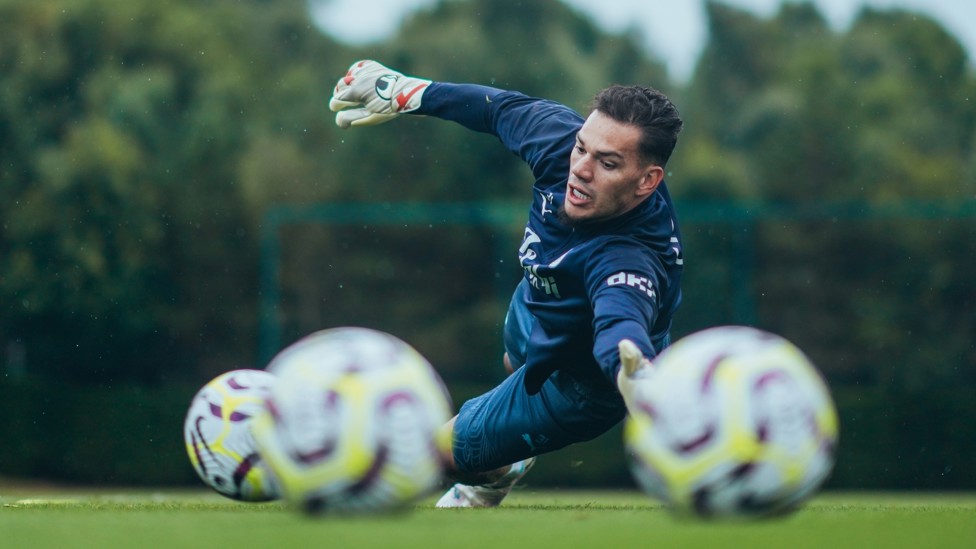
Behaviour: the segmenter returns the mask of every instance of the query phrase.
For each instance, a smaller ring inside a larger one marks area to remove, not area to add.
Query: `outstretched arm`
[[[546,169],[546,161],[565,161],[563,152],[570,147],[582,122],[582,117],[572,109],[552,101],[529,97],[523,94],[480,85],[444,83],[404,75],[375,61],[366,60],[354,63],[345,76],[337,82],[329,108],[337,112],[336,121],[340,127],[345,128],[383,123],[405,113],[431,116],[456,122],[472,130],[495,135],[510,150],[527,162],[535,172]]]

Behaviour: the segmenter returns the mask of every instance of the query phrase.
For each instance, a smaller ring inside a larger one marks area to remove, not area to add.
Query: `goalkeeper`
[[[669,344],[672,317],[681,300],[680,281],[682,266],[681,238],[670,195],[664,182],[665,168],[683,124],[670,99],[654,89],[637,86],[611,86],[596,94],[588,118],[555,102],[479,85],[443,83],[407,76],[371,60],[355,62],[337,84],[330,105],[341,128],[379,124],[406,113],[451,120],[475,131],[492,134],[529,165],[535,178],[524,237],[517,254],[525,275],[514,292],[505,320],[503,361],[510,375],[490,392],[465,402],[446,428],[453,432],[449,476],[458,482],[438,502],[437,507],[489,507],[498,505],[541,454],[599,436],[624,418],[633,381],[650,374],[649,360]]]

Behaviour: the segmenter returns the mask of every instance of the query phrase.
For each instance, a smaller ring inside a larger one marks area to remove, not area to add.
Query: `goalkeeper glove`
[[[330,109],[336,113],[336,124],[343,129],[352,126],[374,125],[389,121],[400,114],[416,110],[420,107],[423,93],[433,81],[406,76],[373,60],[363,60],[353,64],[345,76],[338,81],[329,104]]]
[[[628,339],[623,339],[618,344],[618,348],[621,365],[617,375],[617,385],[626,405],[628,410],[632,410],[633,398],[638,386],[641,382],[650,378],[653,371],[652,365],[635,343]]]

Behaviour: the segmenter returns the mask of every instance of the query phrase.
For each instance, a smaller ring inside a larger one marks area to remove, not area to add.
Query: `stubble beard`
[[[580,220],[573,218],[567,213],[565,208],[565,204],[561,204],[557,209],[556,214],[559,221],[563,224],[570,227],[574,228],[578,227],[582,220]]]

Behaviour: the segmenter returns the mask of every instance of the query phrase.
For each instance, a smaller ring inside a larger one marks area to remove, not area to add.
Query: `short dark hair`
[[[635,126],[641,130],[642,135],[639,145],[639,152],[643,160],[652,162],[664,167],[669,159],[677,142],[678,135],[684,126],[677,109],[667,96],[655,89],[641,86],[631,86],[613,85],[597,93],[592,102],[592,109],[600,112],[619,122]]]

